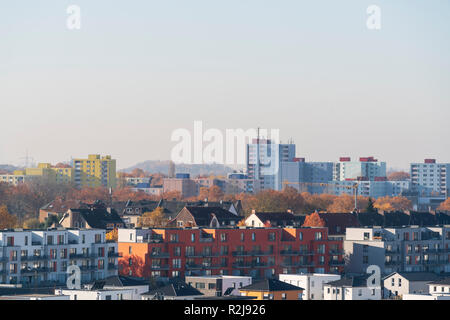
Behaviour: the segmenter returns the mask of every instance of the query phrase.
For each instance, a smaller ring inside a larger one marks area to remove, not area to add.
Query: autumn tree
[[[443,201],[437,209],[443,211],[450,211],[450,198],[447,198],[444,202]]]
[[[105,237],[107,241],[113,241],[117,242],[118,240],[118,230],[119,229],[115,228],[108,233],[107,232]]]
[[[145,268],[144,260],[140,257],[136,255],[127,255],[125,256],[119,260],[119,271],[120,275],[129,276],[139,277],[141,278],[145,277],[145,278],[149,277],[150,273],[150,271]]]
[[[395,171],[397,172],[392,172],[387,176],[388,180],[393,181],[404,181],[409,179],[410,178],[410,174],[406,172],[402,171]]]
[[[333,203],[327,208],[327,211],[333,213],[340,213],[351,212],[355,209],[355,205],[354,196],[347,194],[342,194],[334,199]],[[357,207],[358,209],[365,208],[367,207],[368,199],[369,198],[358,196],[357,199]]]
[[[239,227],[246,226],[245,219],[243,219],[241,220],[237,223],[238,228]]]
[[[215,185],[208,188],[204,187],[200,187],[198,199],[201,200],[208,199],[208,201],[219,201],[223,199],[224,195],[224,193],[221,188]]]
[[[26,229],[38,229],[42,227],[42,225],[39,220],[40,219],[34,218],[28,218],[30,219],[26,219],[23,223],[23,228]]]
[[[151,212],[146,212],[139,218],[139,222],[138,223],[139,227],[164,227],[167,223],[166,219],[164,215],[164,209],[161,207],[157,207],[156,209]]]
[[[17,225],[17,218],[13,215],[9,213],[7,207],[4,205],[0,207],[0,229],[8,229],[15,228]]]
[[[306,216],[304,222],[302,226],[305,227],[324,227],[326,224],[324,220],[320,218],[320,216],[318,212],[315,212]]]
[[[398,211],[411,210],[412,208],[412,204],[410,200],[405,197],[400,196],[394,197],[384,196],[386,197],[381,197],[376,200],[374,206],[376,208],[383,211]]]

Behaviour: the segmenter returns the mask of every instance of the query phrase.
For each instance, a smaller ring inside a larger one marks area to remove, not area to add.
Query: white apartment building
[[[252,276],[238,276],[218,275],[216,276],[186,276],[185,282],[190,285],[194,288],[198,290],[206,296],[222,296],[226,294],[236,296],[240,296],[240,292],[239,289],[245,286],[252,284]]]
[[[359,276],[355,277],[345,277],[339,280],[331,282],[324,284],[324,300],[381,300],[381,286],[377,286],[368,284],[367,280],[368,276]]]
[[[380,177],[386,177],[386,163],[377,160],[372,157],[363,157],[358,160],[360,161],[351,161],[351,158],[347,157],[341,157],[339,162],[334,163],[333,172],[333,181],[344,181],[348,179],[357,179],[364,176],[368,180],[373,181]]]
[[[414,191],[418,192],[419,197],[423,197],[440,196],[444,198],[448,196],[448,190],[450,187],[450,163],[436,163],[436,159],[425,159],[423,163],[411,163],[410,168],[412,187]]]
[[[365,273],[369,265],[376,265],[380,267],[382,274],[388,275],[394,272],[432,272],[437,273],[446,272],[450,272],[450,226],[434,227],[427,227],[409,226],[411,227],[393,228],[383,228],[379,227],[365,228],[347,228],[344,243],[344,248],[348,263],[345,271],[353,273]]]
[[[450,300],[450,278],[447,277],[440,280],[432,282],[428,284],[428,294],[407,294],[403,296],[403,300]]]
[[[341,279],[341,275],[331,274],[323,274],[313,273],[309,274],[279,274],[279,280],[305,289],[302,294],[302,300],[324,300],[324,285],[329,282],[336,281]]]
[[[384,287],[384,292],[383,296],[386,298],[402,297],[407,294],[427,294],[429,290],[428,284],[432,282],[440,279],[439,275],[434,273],[426,272],[396,272],[389,275],[383,279]]]
[[[116,275],[118,271],[118,262],[117,243],[105,241],[105,229],[69,229],[59,228],[44,230],[29,230],[17,229],[0,231],[0,283],[9,284],[37,285],[42,284],[64,284],[68,276],[67,269],[69,265],[78,265],[81,270],[81,279],[83,283]]]
[[[70,300],[138,300],[133,298],[133,289],[127,289],[74,289],[73,290],[67,289],[55,289],[55,295],[68,296]]]

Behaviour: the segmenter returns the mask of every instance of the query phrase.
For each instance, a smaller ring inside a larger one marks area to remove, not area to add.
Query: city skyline
[[[81,8],[81,30],[68,30],[66,25],[68,1],[31,3],[25,6],[9,2],[0,4],[1,38],[0,62],[1,110],[6,119],[0,128],[0,163],[19,164],[27,151],[36,161],[52,163],[90,153],[110,154],[119,160],[118,169],[126,168],[142,161],[170,159],[171,133],[178,128],[192,129],[194,120],[202,120],[207,128],[217,128],[223,132],[230,128],[279,128],[282,141],[293,139],[298,146],[297,155],[312,161],[333,161],[342,156],[358,157],[372,155],[384,160],[392,167],[406,169],[410,162],[419,162],[426,158],[435,158],[442,162],[450,162],[450,149],[446,147],[444,138],[450,136],[450,128],[445,121],[449,118],[450,57],[448,2],[425,3],[418,1],[377,1],[381,11],[381,30],[369,30],[366,26],[368,1],[323,2],[287,1],[281,6],[268,1],[186,2],[137,1],[131,6],[123,2],[78,0],[76,4]]]

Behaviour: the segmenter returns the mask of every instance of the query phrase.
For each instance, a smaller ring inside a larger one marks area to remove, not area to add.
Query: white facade
[[[324,284],[324,300],[381,300],[381,286],[375,287],[359,286],[355,287],[349,286],[335,286],[328,284]]]
[[[428,284],[434,280],[424,280],[431,275],[424,275],[422,280],[418,276],[413,280],[408,279],[408,277],[400,273],[394,273],[383,279],[384,287],[384,297],[387,298],[398,296],[403,296],[407,294],[428,294],[429,290]],[[416,273],[419,275],[424,273]],[[433,279],[436,280],[437,276]]]
[[[344,181],[347,179],[356,179],[360,177],[365,177],[372,182],[377,177],[386,177],[386,162],[381,162],[371,157],[367,157],[369,158],[363,159],[361,157],[360,161],[347,161],[350,159],[342,159],[338,162],[334,164],[333,173],[333,180],[338,181]]]
[[[427,159],[422,163],[411,163],[410,168],[411,181],[413,190],[417,192],[419,197],[448,197],[448,190],[450,187],[450,163],[438,163],[433,159]]]
[[[334,274],[279,274],[279,280],[305,289],[302,294],[302,300],[324,300],[324,292],[323,288],[326,283],[333,281],[340,280],[342,276]]]
[[[76,290],[77,289],[72,290],[66,289],[55,289],[55,295],[69,296],[71,300],[133,300],[134,294],[134,290],[126,288],[128,289],[113,289],[91,290],[82,289]]]
[[[81,268],[81,282],[87,282],[118,274],[118,262],[117,243],[105,242],[105,230],[99,229],[63,229],[40,230],[6,230],[0,231],[0,283],[10,284],[19,283],[25,284],[60,283],[65,283],[68,276],[66,267],[76,264]]]
[[[344,243],[344,249],[349,261],[346,267],[346,272],[359,273],[365,273],[368,265],[376,265],[380,267],[382,274],[388,275],[394,272],[432,272],[437,273],[446,272],[450,272],[449,256],[450,254],[450,226],[436,227],[425,227],[411,226],[400,228],[383,228],[379,227],[367,228],[347,228]]]

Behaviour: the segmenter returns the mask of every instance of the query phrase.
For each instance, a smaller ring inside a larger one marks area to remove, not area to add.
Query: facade
[[[117,243],[105,242],[105,230],[95,229],[60,229],[38,230],[19,230],[0,230],[1,263],[0,278],[1,283],[8,284],[36,285],[45,283],[58,284],[65,284],[68,276],[67,267],[71,265],[78,265],[81,270],[81,282],[87,282],[108,277],[113,275],[117,275],[118,263]]]
[[[112,159],[110,155],[102,156],[97,154],[88,155],[88,159],[73,159],[73,165],[74,175],[73,182],[78,187],[97,187],[116,188],[116,160]]]
[[[300,287],[304,288],[302,300],[324,300],[324,293],[323,288],[325,284],[332,281],[336,281],[341,279],[341,276],[336,274],[321,274],[314,273],[310,274],[279,274],[279,280]]]
[[[288,162],[293,161],[295,154],[295,144],[279,144],[267,139],[253,139],[252,143],[247,145],[247,170],[248,178],[252,180],[257,180],[261,190],[267,189],[271,189],[279,191],[283,189],[282,176],[281,170],[283,162]]]
[[[428,294],[407,294],[403,295],[402,299],[405,300],[450,300],[450,277],[446,277],[439,280],[432,282],[428,283]]]
[[[119,251],[123,256],[120,261],[121,266],[120,273],[124,275],[139,276],[150,276],[166,278],[175,277],[213,275],[226,275],[249,276],[253,278],[265,278],[284,273],[342,273],[344,265],[342,241],[329,239],[326,228],[252,228],[241,227],[230,228],[146,229],[119,229]]]
[[[248,276],[228,276],[222,275],[220,276],[186,276],[185,281],[190,285],[201,292],[206,296],[213,296],[220,297],[226,295],[240,295],[239,289],[252,283],[252,277]]]
[[[44,179],[47,181],[54,183],[72,183],[74,170],[69,166],[64,165],[60,166],[53,166],[48,163],[39,163],[36,168],[26,168],[22,170],[15,170],[13,174],[1,175],[0,178],[0,182],[4,182],[15,185],[32,181],[38,179]]]
[[[282,162],[281,167],[282,179],[284,186],[289,186],[295,188],[300,192],[308,192],[314,194],[326,193],[328,191],[327,187],[321,186],[320,183],[327,183],[333,179],[333,162],[306,162],[304,158],[294,158],[293,161],[287,162]]]
[[[251,284],[240,289],[239,290],[242,296],[254,297],[254,300],[302,300],[303,291],[304,289],[300,287],[292,285],[288,283],[274,279],[265,279]]]
[[[387,275],[396,272],[432,272],[437,273],[446,272],[450,272],[450,226],[436,227],[427,227],[409,226],[411,227],[387,228],[376,227],[368,228],[347,228],[344,243],[344,250],[349,261],[346,267],[346,272],[359,273],[365,273],[368,265],[378,265],[382,273]]]
[[[68,296],[70,300],[132,300],[134,290],[132,289],[115,288],[117,289],[55,289],[55,295]]]
[[[347,157],[341,157],[338,162],[334,163],[333,174],[333,180],[336,181],[357,180],[360,178],[365,178],[368,180],[373,181],[380,177],[386,177],[386,163],[377,160],[372,157],[362,157],[357,161],[351,161],[351,158]]]
[[[339,280],[331,282],[324,284],[324,300],[381,300],[381,286],[372,285],[368,283],[368,276],[364,275],[365,276],[359,276],[345,277]]]
[[[185,176],[181,176],[177,174],[178,177],[172,178],[163,178],[163,193],[174,192],[179,192],[183,198],[195,197],[198,193],[197,185],[194,180],[190,179],[189,175]]]
[[[390,298],[401,297],[407,294],[427,294],[429,290],[428,284],[435,281],[440,279],[439,275],[434,273],[426,272],[396,272],[389,275],[383,279],[384,288],[384,292],[383,296],[386,298]]]

